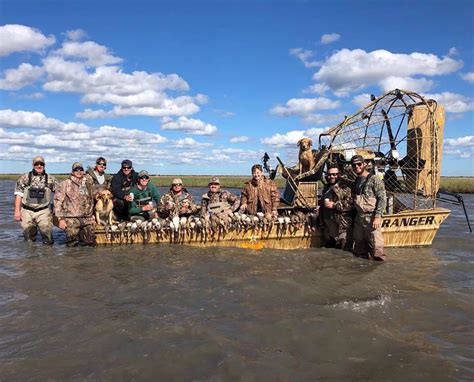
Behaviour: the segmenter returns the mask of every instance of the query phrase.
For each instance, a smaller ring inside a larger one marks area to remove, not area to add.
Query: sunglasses
[[[73,172],[82,172],[85,170],[81,167],[78,167],[74,169]]]
[[[352,166],[353,167],[362,167],[363,165],[363,163],[361,162],[357,163],[353,163]]]
[[[149,180],[149,176],[143,176],[139,177],[139,179],[144,180]]]
[[[221,184],[217,183],[210,183],[209,186],[218,186]]]
[[[127,170],[132,168],[133,167],[127,166],[122,166],[122,169]]]
[[[176,183],[178,184],[173,184],[173,188],[175,186],[182,186],[182,184],[180,183]]]
[[[34,163],[34,166],[42,166],[46,165],[42,162],[38,162]]]
[[[327,176],[330,177],[336,177],[340,174],[338,173],[328,173]]]
[[[106,163],[104,163],[100,162],[102,163],[98,163],[96,164],[102,166],[107,167]]]

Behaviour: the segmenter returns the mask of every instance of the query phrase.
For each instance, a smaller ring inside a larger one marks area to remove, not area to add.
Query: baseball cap
[[[77,168],[83,168],[83,167],[82,163],[78,162],[74,162],[72,166],[72,171],[73,171]]]
[[[175,178],[174,180],[173,178],[172,185],[180,184],[182,185],[183,183],[181,179],[179,178]]]
[[[363,156],[359,155],[354,155],[351,159],[351,164],[360,163],[366,162],[365,161],[365,160]]]
[[[209,186],[211,184],[219,184],[220,186],[220,181],[218,177],[212,177],[209,182]]]
[[[35,156],[33,159],[32,163],[34,164],[40,162],[44,164],[45,162],[44,158],[41,156]]]
[[[139,178],[147,176],[149,176],[149,173],[145,170],[141,170],[138,175]]]

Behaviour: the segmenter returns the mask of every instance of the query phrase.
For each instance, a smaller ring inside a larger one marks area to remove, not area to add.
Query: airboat
[[[97,227],[97,244],[166,243],[204,247],[227,246],[255,249],[267,248],[290,249],[320,247],[323,241],[317,214],[319,206],[318,193],[324,181],[324,172],[329,163],[337,163],[343,171],[343,176],[350,180],[356,179],[349,163],[353,155],[362,155],[371,165],[371,172],[384,180],[387,196],[387,208],[382,220],[382,230],[386,247],[430,246],[440,226],[450,213],[448,209],[436,206],[438,200],[457,204],[463,201],[454,195],[458,200],[450,199],[451,194],[440,197],[439,191],[445,114],[443,106],[414,92],[396,89],[378,97],[372,96],[369,104],[319,136],[318,147],[313,151],[315,166],[305,173],[298,173],[298,166],[286,166],[277,156],[278,164],[274,170],[269,162],[271,158],[266,153],[262,159],[265,169],[271,178],[280,175],[286,177],[286,183],[281,199],[278,218],[270,221],[263,216],[230,216],[223,222],[208,226],[197,218],[178,219],[171,221],[140,222],[134,226],[130,222],[114,227]]]

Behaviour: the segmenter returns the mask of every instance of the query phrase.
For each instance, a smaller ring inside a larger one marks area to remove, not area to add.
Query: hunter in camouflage
[[[162,217],[173,217],[183,215],[189,215],[194,213],[197,211],[197,207],[195,203],[191,194],[183,186],[183,181],[179,178],[175,178],[172,182],[169,192],[165,194],[161,197],[160,202],[159,212]]]
[[[214,214],[220,217],[222,217],[230,214],[238,209],[240,204],[240,199],[234,194],[226,190],[221,190],[220,185],[220,180],[216,177],[212,177],[209,182],[209,191],[202,195],[201,206],[201,210],[200,212],[201,216],[207,218]]]
[[[357,155],[352,158],[351,163],[354,170],[357,176],[354,187],[354,203],[356,210],[356,215],[354,227],[354,252],[356,256],[365,257],[369,257],[375,260],[383,261],[387,258],[384,252],[384,242],[381,230],[381,218],[385,211],[386,207],[386,194],[383,181],[376,176],[370,174],[367,170],[367,164],[362,156]]]
[[[31,172],[22,175],[17,181],[14,194],[15,196],[14,221],[20,221],[24,237],[26,241],[36,241],[37,232],[38,228],[42,237],[43,244],[53,244],[52,229],[53,224],[52,219],[52,215],[50,207],[52,199],[52,194],[55,190],[57,186],[57,181],[54,176],[47,174],[45,170],[45,162],[43,157],[38,156],[33,159],[33,167]]]
[[[60,183],[54,198],[54,211],[56,216],[59,221],[59,228],[65,231],[66,237],[66,246],[76,246],[82,241],[85,245],[93,246],[96,244],[95,237],[95,219],[93,215],[93,185],[89,177],[84,177],[84,169],[81,163],[75,162],[72,167],[72,173],[70,178]]]
[[[326,178],[328,182],[323,189],[321,201],[321,213],[324,236],[324,246],[329,247],[333,247],[350,251],[352,250],[353,205],[354,206],[352,185],[350,181],[340,178],[340,168],[336,165],[330,165],[328,168]]]

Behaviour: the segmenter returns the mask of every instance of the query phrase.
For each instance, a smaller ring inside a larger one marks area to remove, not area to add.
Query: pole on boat
[[[281,166],[285,170],[288,177],[289,182],[288,183],[294,192],[298,194],[301,197],[305,207],[309,209],[312,209],[308,202],[302,193],[298,186],[298,185],[293,177],[281,160],[277,155],[276,158]]]

